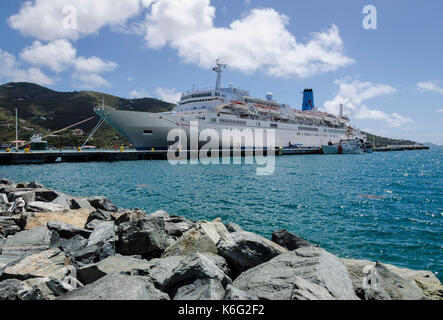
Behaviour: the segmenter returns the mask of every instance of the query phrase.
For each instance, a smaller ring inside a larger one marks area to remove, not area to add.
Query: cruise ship
[[[350,128],[350,119],[343,115],[343,106],[338,116],[319,111],[314,104],[314,95],[312,89],[305,89],[303,93],[303,102],[301,110],[297,110],[288,105],[275,101],[272,93],[267,93],[263,99],[252,97],[248,91],[231,86],[223,87],[221,81],[222,71],[228,66],[217,61],[213,70],[217,75],[215,88],[205,89],[194,89],[181,95],[181,99],[171,112],[157,113],[117,110],[104,106],[97,106],[94,110],[100,117],[129,140],[137,150],[167,150],[173,145],[177,145],[176,141],[168,141],[168,134],[174,129],[183,129],[188,139],[185,146],[190,146],[189,135],[191,126],[198,122],[198,130],[212,129],[218,133],[220,147],[265,148],[268,144],[264,141],[262,146],[258,141],[249,142],[243,138],[241,146],[228,144],[222,139],[222,132],[228,130],[232,132],[245,132],[245,129],[263,129],[263,133],[272,128],[275,133],[275,147],[318,147],[330,143],[338,143]],[[356,128],[351,128],[355,137],[364,141],[366,137]],[[200,141],[199,147],[205,145],[208,141]]]

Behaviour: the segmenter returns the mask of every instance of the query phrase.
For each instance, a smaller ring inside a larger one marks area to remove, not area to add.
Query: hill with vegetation
[[[92,111],[94,107],[102,104],[102,98],[106,105],[117,109],[150,112],[162,112],[171,110],[174,105],[154,98],[132,99],[126,99],[94,91],[64,92],[59,92],[31,83],[8,83],[0,86],[0,144],[6,144],[15,139],[15,108],[19,109],[19,139],[28,141],[34,132],[45,135],[95,116],[93,119],[54,136],[46,138],[50,145],[56,147],[74,147],[81,146],[89,134],[99,121],[99,117]],[[105,122],[94,136],[90,143],[100,148],[113,148],[121,146],[130,146],[129,142],[107,124]],[[411,145],[416,143],[408,140],[395,140],[366,133],[370,142],[375,141],[376,147],[384,147],[390,145]],[[79,129],[83,130],[83,135],[74,135],[72,130]]]
[[[151,112],[162,112],[171,110],[174,105],[154,98],[132,99],[125,99],[98,92],[90,91],[68,92],[59,92],[31,83],[8,83],[0,86],[0,143],[5,144],[15,139],[15,108],[19,109],[19,140],[28,140],[32,135],[34,131],[45,135],[92,117],[96,118],[61,133],[54,137],[47,138],[50,145],[57,147],[73,147],[81,145],[98,122],[99,118],[93,111],[94,107],[102,104],[103,98],[105,105],[118,109]],[[128,146],[129,142],[107,124],[103,124],[90,143],[100,147],[116,147],[122,145]],[[85,134],[76,136],[71,133],[75,129],[81,129]]]

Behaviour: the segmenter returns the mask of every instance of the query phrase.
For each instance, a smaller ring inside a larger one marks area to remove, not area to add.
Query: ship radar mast
[[[217,73],[216,90],[217,90],[221,88],[221,77],[222,69],[227,67],[227,65],[225,64],[221,64],[220,61],[221,60],[220,58],[216,60],[216,66],[212,69]]]

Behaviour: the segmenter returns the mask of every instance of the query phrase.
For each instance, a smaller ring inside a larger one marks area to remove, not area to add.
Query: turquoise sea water
[[[277,157],[275,173],[270,176],[257,176],[255,165],[184,165],[172,166],[166,161],[148,161],[105,163],[70,163],[43,165],[13,166],[0,166],[0,176],[17,181],[37,181],[47,186],[69,194],[86,196],[101,195],[107,196],[120,207],[145,209],[149,213],[160,209],[196,220],[220,217],[225,221],[236,222],[245,229],[269,238],[276,228],[285,228],[310,241],[318,244],[339,256],[375,260],[415,269],[424,269],[436,272],[439,278],[443,280],[443,150],[434,150],[379,153],[359,155],[314,155]]]

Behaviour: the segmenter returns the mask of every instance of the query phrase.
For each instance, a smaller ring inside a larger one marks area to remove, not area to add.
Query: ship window
[[[271,123],[270,126],[272,128],[276,128],[279,126],[277,124]]]
[[[153,131],[151,130],[144,130],[143,135],[152,135],[153,133]]]

